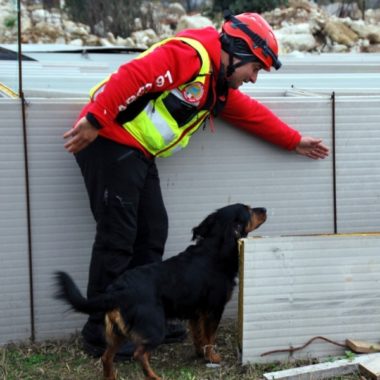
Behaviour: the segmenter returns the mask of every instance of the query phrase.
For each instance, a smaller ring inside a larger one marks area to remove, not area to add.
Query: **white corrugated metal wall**
[[[380,136],[379,132],[380,120],[380,96],[366,98],[362,103],[358,97],[337,97],[336,102],[336,139],[337,145],[336,149],[337,159],[337,198],[338,220],[338,232],[380,231],[380,192],[379,188],[380,178]]]
[[[243,202],[268,208],[269,220],[257,233],[272,236],[288,234],[321,233],[334,233],[334,215],[333,166],[332,157],[323,161],[312,161],[292,153],[283,151],[222,123],[217,123],[215,135],[208,130],[198,132],[194,137],[189,148],[168,159],[158,161],[163,192],[170,218],[170,228],[166,254],[171,257],[189,244],[191,228],[216,208],[232,202]],[[52,299],[52,272],[59,269],[69,270],[84,290],[94,229],[81,176],[73,158],[63,150],[62,134],[72,124],[85,100],[61,99],[28,99],[26,119],[28,144],[30,185],[32,254],[33,258],[34,310],[36,339],[42,339],[63,336],[80,327],[84,317],[71,313],[65,313],[66,307]],[[28,338],[31,334],[28,262],[28,230],[26,210],[24,158],[20,104],[18,100],[1,100],[0,105],[1,119],[0,138],[1,175],[0,184],[1,208],[0,223],[1,261],[0,276],[2,284],[0,316],[0,343]],[[380,97],[364,95],[360,97],[336,96],[337,168],[337,223],[339,232],[379,231],[380,211],[377,181],[379,173],[376,143],[380,137],[377,126],[380,119]],[[262,101],[286,121],[304,133],[322,137],[332,147],[332,107],[330,95],[299,97],[263,97]],[[237,303],[232,303],[229,313],[235,312]]]
[[[30,293],[28,267],[28,238],[25,189],[25,179],[23,143],[23,136],[21,127],[21,111],[19,102],[2,100],[1,104],[0,153],[0,259],[0,343],[4,343],[11,340],[28,339],[31,334],[30,311]]]
[[[298,359],[325,358],[343,355],[346,349],[321,339],[310,340],[319,336],[344,345],[347,338],[358,341],[377,342],[380,326],[380,257],[379,252],[380,234],[343,234],[339,235],[268,237],[257,239],[244,239],[244,250],[243,281],[240,322],[241,326],[241,334],[242,362],[271,362],[281,360]],[[296,350],[307,343],[311,342],[301,350]],[[290,347],[296,349],[292,353]]]

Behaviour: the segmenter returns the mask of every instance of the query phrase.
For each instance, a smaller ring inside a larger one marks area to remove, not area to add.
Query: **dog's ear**
[[[235,204],[219,209],[218,211],[220,215],[219,217],[222,222],[227,226],[228,226],[237,233],[242,234],[250,220],[251,215],[249,206],[244,205],[239,203]]]
[[[222,214],[226,224],[225,233],[225,241],[230,240],[231,244],[232,242],[247,236],[246,228],[250,221],[251,215],[250,209],[248,206],[238,203],[219,210],[221,214]]]
[[[215,212],[206,217],[206,219],[197,227],[193,228],[193,240],[198,240],[202,238],[213,236],[227,230],[235,234],[235,238],[237,239],[244,236],[246,227],[250,219],[250,208],[242,204],[234,204],[219,209]]]
[[[217,222],[217,212],[214,212],[206,217],[198,226],[194,227],[192,231],[193,235],[192,240],[199,240],[208,236],[210,236]]]
[[[239,223],[235,223],[232,227],[232,232],[235,238],[236,239],[245,238],[247,235],[245,227],[245,224]]]

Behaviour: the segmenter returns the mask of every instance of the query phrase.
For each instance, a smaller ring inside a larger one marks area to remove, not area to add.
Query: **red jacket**
[[[144,148],[123,128],[115,120],[119,113],[135,100],[148,93],[155,93],[173,89],[197,76],[200,68],[200,60],[198,54],[192,47],[177,40],[172,40],[154,50],[143,58],[135,59],[120,66],[117,72],[112,75],[103,90],[97,94],[96,99],[87,104],[82,111],[80,117],[90,113],[92,117],[92,123],[96,119],[97,124],[102,127],[99,132],[100,135],[126,145],[139,148],[147,154]],[[295,148],[301,139],[299,132],[291,128],[270,111],[266,106],[237,90],[229,89],[227,101],[219,116],[232,124],[276,145],[291,150]],[[214,72],[213,79],[207,82],[207,86],[216,86],[216,79],[220,68],[221,54],[221,45],[219,41],[219,33],[211,27],[200,29],[182,31],[179,36],[188,37],[200,41],[209,53]],[[204,96],[199,105],[201,108],[206,100],[208,91],[205,87]]]

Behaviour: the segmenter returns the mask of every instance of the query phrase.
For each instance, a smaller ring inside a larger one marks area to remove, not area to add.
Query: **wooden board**
[[[369,353],[380,352],[380,344],[363,341],[347,339],[346,342],[347,347],[351,350],[356,353]]]
[[[380,380],[380,358],[376,358],[359,364],[359,370],[361,374],[368,378],[375,380]]]

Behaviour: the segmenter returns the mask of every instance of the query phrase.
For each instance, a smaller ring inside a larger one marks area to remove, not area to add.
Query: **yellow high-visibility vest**
[[[124,123],[123,126],[144,148],[154,156],[163,157],[169,156],[187,146],[192,135],[206,120],[211,110],[197,110],[197,102],[193,99],[199,99],[201,93],[203,93],[207,76],[211,74],[211,63],[210,58],[206,50],[201,43],[193,39],[184,37],[174,37],[162,41],[156,44],[140,55],[137,59],[141,58],[157,47],[172,39],[180,40],[194,48],[198,53],[202,62],[200,70],[196,78],[170,91],[165,91],[155,99],[149,101],[143,110],[132,120]],[[108,80],[108,78],[91,90],[91,96],[95,96],[103,87]]]

